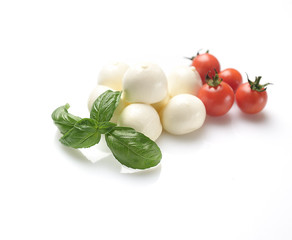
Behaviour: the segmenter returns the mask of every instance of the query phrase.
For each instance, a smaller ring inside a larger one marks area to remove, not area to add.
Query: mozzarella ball
[[[108,90],[110,90],[114,91],[114,90],[108,87],[101,85],[97,85],[95,89],[94,88],[90,95],[88,101],[88,110],[91,111],[92,106],[94,102],[100,95]],[[120,100],[120,101],[110,121],[114,123],[117,123],[117,120],[120,114],[127,104],[128,103],[124,100],[123,93]]]
[[[201,127],[205,121],[206,115],[206,110],[204,105],[202,101],[197,97],[190,94],[179,94],[170,99],[168,103],[164,108],[161,113],[162,123],[164,129],[171,134],[180,135],[189,133]]]
[[[187,94],[197,95],[199,90],[202,86],[202,82],[199,74],[195,68],[196,67],[184,66],[179,66],[172,70],[168,76],[168,87],[169,93],[172,97],[173,96],[180,94],[189,93]]]
[[[111,88],[115,90],[122,90],[122,80],[126,71],[128,70],[129,66],[126,64],[122,62],[113,62],[103,66],[103,67],[100,72],[98,78],[98,83],[99,85],[103,85]]]
[[[135,129],[137,131],[142,133],[154,141],[160,136],[162,131],[162,127],[158,113],[156,111],[151,105],[139,103],[133,103],[135,104],[131,104],[124,108],[119,117],[117,122],[118,126],[130,127]]]
[[[150,63],[144,63],[140,64],[137,64],[129,68],[125,74],[123,80],[123,89],[125,93],[125,98],[128,102],[137,103],[144,103],[151,104],[156,103],[164,99],[167,95],[168,90],[167,83],[167,79],[164,73],[160,67],[156,64]]]

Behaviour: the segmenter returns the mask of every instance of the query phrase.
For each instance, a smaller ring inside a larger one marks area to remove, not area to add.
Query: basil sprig
[[[118,126],[110,121],[119,103],[121,95],[121,91],[114,91],[108,90],[102,94],[95,100],[90,113],[90,118],[81,118],[68,113],[69,103],[56,109],[51,116],[55,124],[63,135],[60,139],[61,143],[69,147],[76,148],[88,148],[98,143],[101,138],[101,134],[105,134],[106,143],[112,152],[115,158],[122,164],[128,167],[136,169],[145,169],[156,166],[161,161],[162,155],[160,150],[157,144],[149,138],[143,134],[134,130],[133,128]]]

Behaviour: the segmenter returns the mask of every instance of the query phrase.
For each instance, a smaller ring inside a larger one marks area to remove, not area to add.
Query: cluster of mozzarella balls
[[[97,86],[90,95],[88,102],[88,107],[90,111],[94,102],[100,94],[108,90],[118,91],[122,91],[122,96],[119,104],[111,120],[119,126],[131,127],[147,136],[154,141],[161,135],[163,129],[171,134],[178,135],[187,134],[200,128],[204,123],[206,116],[206,110],[204,105],[200,99],[196,96],[202,85],[200,76],[194,67],[186,66],[175,67],[167,76],[161,68],[156,64],[147,62],[138,64],[131,66],[121,62],[114,62],[104,66],[99,73]]]

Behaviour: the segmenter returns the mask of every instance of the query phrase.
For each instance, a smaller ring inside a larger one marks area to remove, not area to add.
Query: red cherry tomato
[[[239,108],[245,113],[250,114],[254,114],[259,112],[263,110],[266,105],[268,97],[266,90],[266,86],[271,83],[269,83],[262,85],[259,84],[261,77],[256,77],[256,80],[253,82],[248,79],[248,82],[243,84],[238,87],[236,94],[236,101]]]
[[[202,54],[197,53],[197,55],[189,59],[193,60],[192,61],[192,66],[194,66],[200,75],[203,85],[206,81],[205,81],[207,74],[211,77],[211,78],[215,76],[215,70],[218,72],[220,72],[220,64],[216,57],[212,55],[207,51],[206,53]]]
[[[223,80],[218,77],[218,74],[215,74],[214,78],[210,80],[211,79],[206,79],[206,82],[199,91],[198,96],[202,101],[205,105],[207,114],[213,116],[220,116],[226,114],[231,108],[234,102],[234,94],[233,89],[226,83],[221,81]]]
[[[242,77],[240,73],[240,72],[235,69],[231,68],[226,68],[228,69],[223,70],[217,74],[220,76],[218,77],[222,78],[223,82],[225,82],[229,84],[236,93],[237,88],[242,84]]]

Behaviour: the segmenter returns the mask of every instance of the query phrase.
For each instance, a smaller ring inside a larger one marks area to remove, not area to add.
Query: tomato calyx
[[[267,85],[269,85],[272,83],[260,84],[261,77],[262,78],[261,76],[257,76],[255,77],[255,81],[251,81],[248,76],[247,74],[247,76],[248,82],[250,86],[251,89],[258,92],[262,92],[266,91],[267,87]]]
[[[203,49],[200,49],[198,50],[196,55],[191,57],[184,57],[187,59],[191,60],[191,61],[195,59],[196,57],[200,55],[200,51]],[[205,53],[205,54],[209,53],[209,51],[208,49]]]
[[[206,83],[211,87],[215,87],[219,86],[223,79],[219,77],[219,75],[217,71],[215,70],[217,69],[214,69],[215,73],[214,77],[212,78],[209,77],[209,72],[206,76]]]

